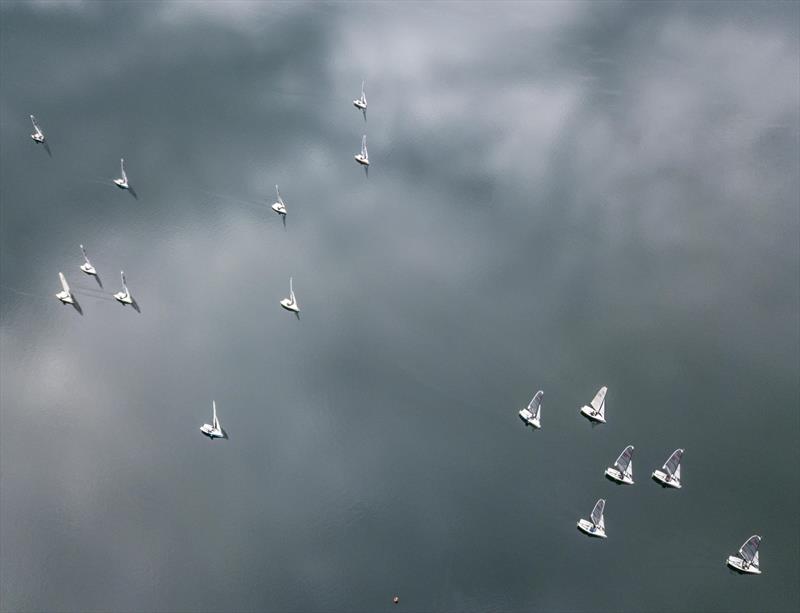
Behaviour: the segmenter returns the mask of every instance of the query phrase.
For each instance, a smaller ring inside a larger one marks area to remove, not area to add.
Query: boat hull
[[[681,489],[681,482],[673,477],[670,478],[668,474],[663,471],[659,470],[655,470],[652,475],[652,479],[667,489],[668,486],[670,488]]]
[[[279,203],[274,203],[271,208],[274,211],[280,215],[286,215],[286,210],[285,206]]]
[[[68,304],[72,304],[75,302],[74,301],[71,295],[67,293],[61,292],[55,295],[62,303]]]
[[[94,267],[87,264],[84,264],[80,266],[80,268],[84,273],[91,275],[96,275],[96,271]]]
[[[595,413],[593,408],[588,406],[581,407],[580,413],[585,417],[591,421],[597,423],[606,423],[606,420],[601,416]]]
[[[121,189],[128,189],[128,183],[120,179],[116,179],[113,181],[115,185]]]
[[[728,567],[741,574],[761,574],[760,568],[752,564],[746,566],[743,559],[736,556],[729,556],[726,561]]]
[[[204,424],[200,429],[201,433],[211,439],[218,438],[224,438],[223,434],[220,430],[214,429],[210,424]]]
[[[601,538],[607,538],[607,536],[604,529],[598,526],[596,526],[589,521],[585,519],[580,519],[577,523],[577,528],[582,532],[592,537]]]
[[[624,485],[631,485],[635,483],[631,475],[626,475],[622,473],[614,467],[608,467],[605,472],[605,476],[610,480],[616,483]]]
[[[43,143],[45,139],[44,136],[43,136],[36,134],[32,134],[31,136],[32,140],[33,140],[38,143]]]
[[[526,425],[537,429],[541,428],[540,420],[536,418],[532,412],[526,408],[519,411],[519,417]]]
[[[299,313],[299,308],[288,299],[281,299],[280,304],[283,308],[287,310],[295,313]]]
[[[354,157],[355,161],[362,165],[367,166],[369,165],[369,160],[364,158],[359,154],[356,154]]]
[[[132,299],[129,295],[119,292],[115,294],[114,293],[114,298],[121,303],[126,304],[132,304]]]
[[[359,100],[353,100],[353,105],[357,108],[361,110],[366,110],[367,106],[367,105],[363,103]]]

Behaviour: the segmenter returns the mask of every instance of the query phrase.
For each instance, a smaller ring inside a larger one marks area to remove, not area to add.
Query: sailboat
[[[634,484],[633,475],[632,459],[634,446],[628,445],[621,453],[615,462],[613,466],[607,468],[604,475],[611,480],[621,484],[631,485]]]
[[[38,143],[45,143],[45,137],[34,116],[30,114],[30,118],[34,129],[34,134],[31,134],[31,138]]]
[[[121,303],[126,304],[132,304],[133,302],[131,295],[127,287],[125,278],[124,271],[121,271],[122,290],[114,294],[114,298]]]
[[[663,465],[661,470],[657,469],[652,473],[652,478],[664,487],[681,488],[681,471],[680,464],[684,450],[682,449],[676,449]]]
[[[73,304],[74,300],[71,294],[70,288],[62,272],[59,272],[59,276],[62,288],[62,291],[57,293],[55,296],[63,303],[69,304]]]
[[[605,532],[604,515],[605,499],[599,499],[593,508],[589,520],[582,518],[577,522],[578,529],[590,536],[602,538],[608,538]]]
[[[359,99],[353,100],[353,103],[355,107],[363,111],[367,110],[367,102],[365,94],[365,81],[362,81],[361,95]]]
[[[519,411],[519,416],[526,425],[529,425],[537,429],[541,428],[540,417],[543,393],[540,389],[534,396],[529,403],[527,407]]]
[[[295,313],[299,313],[300,311],[295,295],[293,291],[293,281],[291,276],[290,278],[290,293],[289,297],[284,299],[280,300],[280,305],[284,308]]]
[[[286,207],[284,201],[283,201],[279,191],[278,185],[276,184],[277,201],[273,204],[271,208],[277,213],[282,216],[286,216]]]
[[[729,556],[726,561],[727,565],[734,570],[740,573],[747,574],[761,574],[759,563],[759,555],[758,551],[760,544],[761,536],[757,535],[753,535],[745,541],[739,550],[739,556]]]
[[[200,428],[201,432],[212,440],[215,438],[228,438],[225,432],[222,428],[217,415],[215,401],[212,401],[212,424],[205,424]]]
[[[96,270],[91,263],[87,255],[83,245],[79,245],[81,250],[84,258],[84,264],[81,265],[80,268],[84,273],[91,275],[97,275]]]
[[[597,423],[605,423],[605,398],[607,390],[607,386],[602,386],[593,399],[590,406],[583,406],[579,412],[591,421]]]
[[[362,135],[362,141],[361,152],[354,155],[354,159],[360,164],[367,166],[369,165],[369,161],[367,148],[366,141],[366,135]]]
[[[112,181],[120,188],[123,189],[129,189],[128,179],[124,167],[124,159],[121,158],[120,163],[121,177]]]

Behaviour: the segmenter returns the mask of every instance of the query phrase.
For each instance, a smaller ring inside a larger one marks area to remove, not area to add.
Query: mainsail
[[[664,464],[663,469],[670,475],[675,475],[679,468],[682,456],[684,449],[676,449]]]
[[[741,556],[746,562],[751,563],[757,558],[758,550],[760,543],[761,537],[757,535],[753,535],[743,544],[739,551]]]
[[[539,390],[534,396],[528,405],[528,409],[532,414],[534,418],[538,419],[540,414],[541,408],[542,403],[543,391]]]
[[[626,472],[631,462],[634,448],[632,445],[628,445],[622,452],[616,460],[615,465],[620,472],[624,475]]]
[[[594,409],[596,413],[602,413],[604,409],[605,398],[607,390],[607,386],[603,386],[597,393],[593,399],[591,403],[592,408]]]
[[[362,157],[366,159],[368,158],[368,154],[366,142],[366,135],[362,135],[362,142],[361,153]]]
[[[127,178],[124,167],[124,159],[121,158],[121,177],[126,184],[127,182]]]
[[[594,525],[599,525],[603,517],[605,503],[605,499],[599,499],[596,503],[591,513],[591,520]]]

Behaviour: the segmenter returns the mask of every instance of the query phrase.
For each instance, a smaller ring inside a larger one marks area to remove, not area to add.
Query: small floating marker
[[[395,604],[399,604],[400,598],[399,600],[399,596],[395,595],[393,598],[393,603]]]

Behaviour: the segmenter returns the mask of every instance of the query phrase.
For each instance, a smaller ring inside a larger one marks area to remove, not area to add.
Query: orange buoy
[[[398,604],[400,599],[399,600],[399,596],[394,596],[393,601],[394,604]]]

